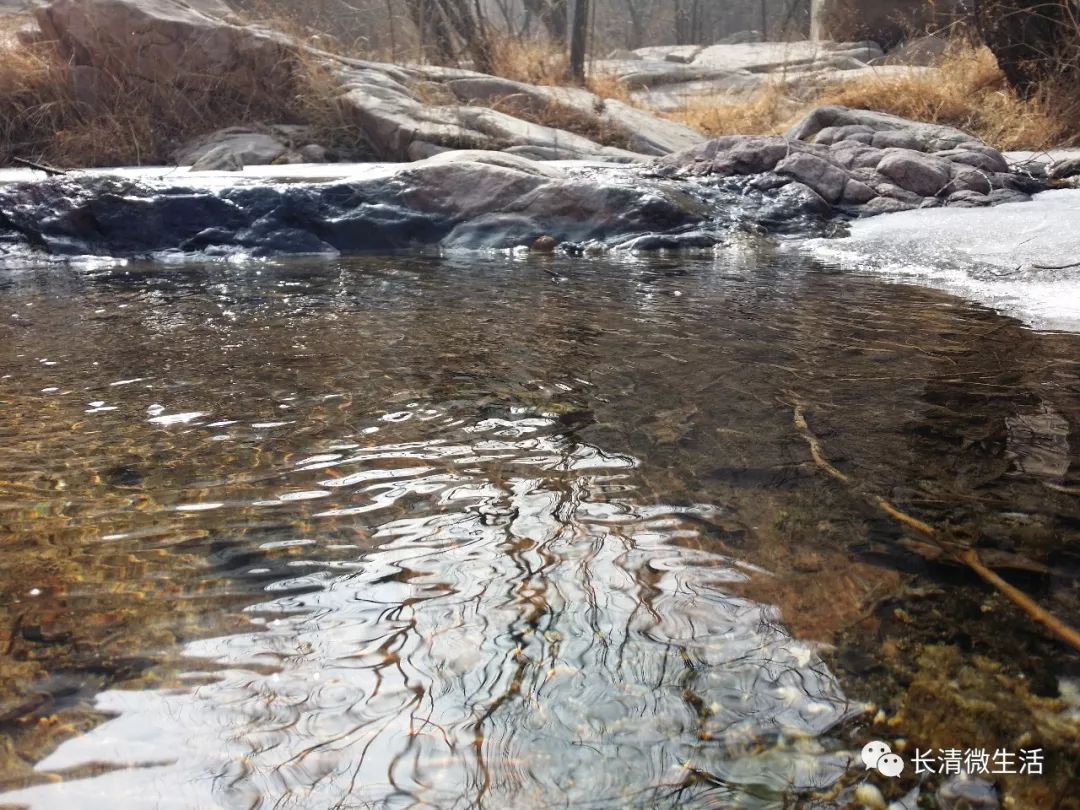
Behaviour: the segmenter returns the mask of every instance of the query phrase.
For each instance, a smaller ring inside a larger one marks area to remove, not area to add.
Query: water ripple
[[[712,806],[724,800],[748,807],[778,807],[785,793],[828,786],[849,762],[821,737],[854,711],[811,645],[793,640],[779,624],[775,609],[725,593],[725,584],[746,578],[739,561],[687,546],[718,506],[656,505],[638,491],[637,460],[562,436],[556,420],[530,412],[504,418],[475,419],[433,438],[306,455],[290,469],[329,476],[314,489],[284,491],[274,503],[285,506],[318,497],[324,519],[366,514],[373,548],[337,567],[318,560],[318,535],[290,543],[301,555],[288,564],[296,573],[266,585],[266,600],[247,609],[252,631],[189,643],[184,652],[195,664],[191,688],[103,692],[97,707],[114,717],[43,759],[37,770],[62,774],[95,763],[116,767],[99,776],[39,786],[8,794],[4,800],[50,808],[77,796],[80,807],[619,807]]]

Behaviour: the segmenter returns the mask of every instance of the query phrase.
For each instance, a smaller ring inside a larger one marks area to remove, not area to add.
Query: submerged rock
[[[992,783],[975,777],[965,775],[954,777],[945,782],[937,792],[938,803],[942,810],[998,810],[1001,806],[997,791]]]

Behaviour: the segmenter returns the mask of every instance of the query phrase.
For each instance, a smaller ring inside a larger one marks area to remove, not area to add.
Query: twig
[[[982,562],[974,547],[959,547],[945,540],[937,529],[901,510],[881,496],[871,495],[870,500],[890,517],[926,538],[958,562],[968,568],[1026,614],[1029,618],[1075,650],[1080,652],[1080,632],[1068,625],[1040,606],[1028,595],[1006,581]],[[853,486],[851,479],[828,461],[824,454],[820,442],[808,427],[803,405],[796,400],[794,404],[794,425],[808,444],[815,463],[826,473],[840,482]]]
[[[1080,266],[1080,262],[1073,262],[1068,264],[1056,265],[1032,264],[1030,266],[1037,269],[1056,270],[1074,268]]]
[[[38,163],[25,159],[17,157],[12,157],[12,161],[14,162],[45,173],[50,176],[62,176],[67,174],[68,172],[64,170]]]

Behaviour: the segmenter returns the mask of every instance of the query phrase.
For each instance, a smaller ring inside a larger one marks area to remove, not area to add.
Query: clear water
[[[1080,534],[1075,434],[1080,408],[1077,338],[1041,333],[952,297],[751,251],[698,259],[414,258],[18,274],[0,280],[0,453],[2,604],[8,662],[0,680],[0,714],[18,756],[0,761],[0,801],[39,807],[729,807],[842,806],[854,772],[872,688],[839,674],[822,657],[901,574],[984,599],[980,586],[911,552],[901,528],[867,508],[866,494],[884,494],[924,519],[972,530],[985,548],[1047,567],[1037,595],[1066,618],[1077,619],[1074,542]],[[847,490],[821,474],[792,418],[799,403],[835,463],[858,481]],[[1052,641],[1027,650],[1051,684],[1075,671],[1075,660]],[[1001,617],[991,632],[1007,651],[1032,633],[1021,620]],[[866,631],[864,654],[880,656],[877,634]]]

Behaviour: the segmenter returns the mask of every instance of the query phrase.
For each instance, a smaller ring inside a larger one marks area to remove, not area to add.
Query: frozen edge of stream
[[[1035,329],[1080,332],[1080,189],[1045,191],[1028,202],[1005,204],[991,208],[939,208],[915,210],[853,221],[848,237],[797,241],[798,248],[843,270],[868,273],[899,282],[919,284],[942,290],[985,305],[1016,318]]]

